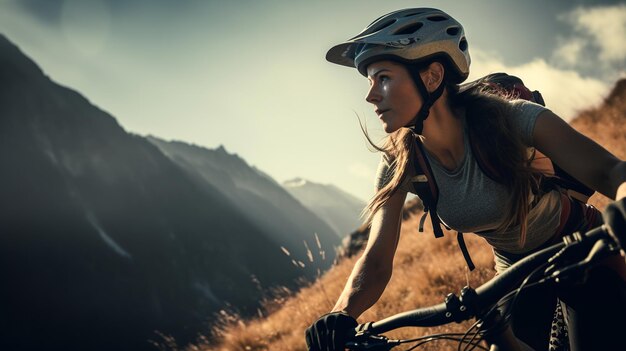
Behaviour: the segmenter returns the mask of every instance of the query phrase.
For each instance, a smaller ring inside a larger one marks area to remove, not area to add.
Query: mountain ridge
[[[362,223],[360,215],[366,204],[363,201],[331,184],[320,184],[301,178],[296,178],[283,182],[283,187],[304,205],[309,208],[333,228],[338,237],[343,238],[358,228]]]
[[[287,247],[290,254],[302,262],[306,261],[315,268],[325,269],[331,264],[335,254],[334,246],[339,245],[339,238],[328,236],[333,230],[305,206],[303,206],[275,181],[261,174],[258,169],[251,167],[242,158],[226,153],[224,148],[213,150],[179,141],[166,142],[151,136],[148,140],[156,145],[176,163],[197,179],[213,186],[221,191],[247,216],[267,231],[272,233]],[[318,241],[320,247],[309,254],[307,249],[317,246]],[[303,245],[303,240],[309,243]]]
[[[318,268],[312,265],[293,265],[294,258],[284,254],[274,235],[247,217],[218,189],[206,183],[200,183],[144,137],[126,132],[113,116],[93,104],[79,93],[54,82],[29,58],[5,37],[0,36],[0,162],[3,166],[0,179],[0,275],[7,284],[0,292],[0,350],[51,349],[133,350],[154,349],[147,339],[156,339],[155,329],[182,341],[194,339],[199,331],[222,309],[235,309],[243,315],[254,314],[271,286],[297,287],[302,279],[314,277]],[[303,253],[297,260],[306,260]]]

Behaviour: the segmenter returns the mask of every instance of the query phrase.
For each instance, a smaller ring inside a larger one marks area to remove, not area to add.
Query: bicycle
[[[513,335],[507,313],[502,314],[498,307],[504,299],[511,298],[515,301],[517,294],[524,289],[536,285],[562,281],[568,279],[583,279],[587,269],[604,258],[618,253],[621,248],[619,242],[626,243],[626,233],[622,233],[618,241],[609,235],[606,227],[602,225],[585,233],[577,232],[564,237],[562,241],[528,256],[513,265],[500,275],[475,289],[467,286],[462,289],[459,296],[451,293],[447,295],[443,303],[398,314],[376,322],[370,322],[358,325],[348,339],[345,348],[355,351],[370,350],[374,351],[389,350],[398,346],[413,344],[407,350],[413,350],[431,341],[444,339],[458,341],[458,350],[470,350],[477,349],[494,351],[515,350],[529,350],[526,346]],[[382,334],[403,327],[430,327],[462,322],[475,317],[476,321],[465,333],[449,333],[428,335],[412,339],[392,340]],[[488,346],[480,344],[483,339]]]

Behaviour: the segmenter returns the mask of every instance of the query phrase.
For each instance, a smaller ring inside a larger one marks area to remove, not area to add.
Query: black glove
[[[609,229],[611,235],[620,245],[623,253],[626,249],[626,197],[610,203],[602,213],[604,222]]]
[[[349,331],[355,328],[358,324],[355,319],[345,312],[332,312],[322,316],[305,331],[306,344],[309,351],[343,351]]]

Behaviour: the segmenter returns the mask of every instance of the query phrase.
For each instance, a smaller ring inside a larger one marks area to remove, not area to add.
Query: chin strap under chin
[[[434,92],[429,93],[422,80],[419,71],[419,67],[414,65],[408,65],[406,66],[422,98],[423,103],[415,118],[410,123],[405,126],[408,127],[416,134],[421,134],[423,129],[423,122],[429,115],[430,109],[435,102],[442,94],[445,86],[442,82]]]

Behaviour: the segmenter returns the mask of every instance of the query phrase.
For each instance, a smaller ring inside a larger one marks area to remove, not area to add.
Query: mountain
[[[314,242],[313,234],[284,242],[264,225],[257,223],[223,192],[172,160],[146,138],[126,132],[111,115],[95,106],[77,92],[55,83],[14,45],[0,34],[0,282],[0,350],[60,349],[67,350],[136,350],[155,349],[147,340],[160,340],[156,330],[181,342],[191,341],[213,321],[214,314],[223,309],[235,308],[243,316],[255,313],[271,287],[297,287],[301,278],[312,279],[325,262],[308,263],[302,241]],[[324,226],[316,227],[322,235]]]
[[[361,212],[366,205],[364,202],[333,185],[325,185],[316,183],[300,178],[284,181],[283,186],[289,193],[321,218],[327,222],[339,237],[344,237],[359,227],[362,223],[360,216]]]
[[[265,230],[275,241],[288,248],[291,255],[302,258],[308,256],[307,247],[314,254],[313,259],[307,258],[306,263],[310,267],[327,269],[335,257],[334,247],[340,244],[332,229],[312,212],[295,199],[273,179],[258,169],[250,166],[236,154],[229,154],[223,146],[213,150],[177,141],[168,142],[150,135],[147,139],[155,145],[168,157],[188,173],[199,185],[217,189],[237,207],[245,217]]]

